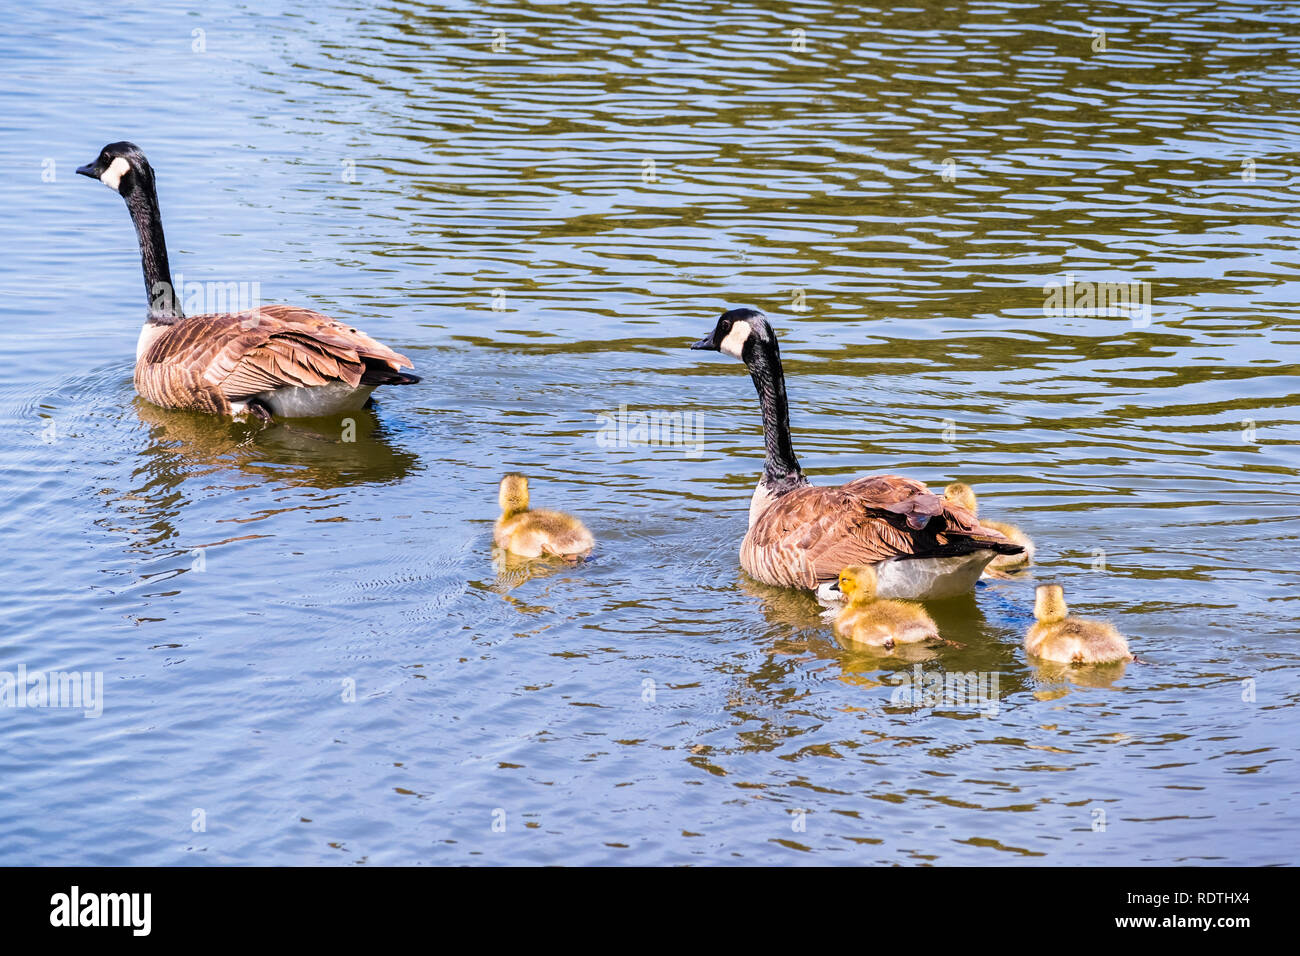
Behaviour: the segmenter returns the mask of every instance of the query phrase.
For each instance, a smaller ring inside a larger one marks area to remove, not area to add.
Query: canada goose
[[[1034,614],[1037,622],[1027,632],[1025,646],[1028,654],[1046,660],[1064,663],[1097,664],[1136,660],[1125,639],[1109,623],[1069,617],[1061,585],[1048,584],[1037,586]]]
[[[722,313],[714,330],[691,348],[718,351],[743,360],[751,374],[761,406],[766,454],[764,471],[750,502],[748,530],[740,547],[740,563],[746,572],[763,583],[809,589],[834,581],[844,566],[878,563],[879,595],[889,598],[943,598],[970,591],[986,565],[998,554],[1015,554],[1023,550],[995,531],[980,524],[969,511],[944,500],[918,481],[893,475],[861,477],[839,487],[814,487],[803,474],[792,448],[784,377],[775,333],[762,313],[745,307]]]
[[[834,632],[843,640],[856,644],[892,649],[896,644],[944,643],[932,618],[920,605],[898,601],[877,599],[877,571],[870,565],[855,565],[844,569],[839,576],[839,586],[846,602],[835,619]]]
[[[533,558],[548,554],[573,562],[587,555],[595,545],[594,537],[578,519],[564,513],[547,510],[529,510],[528,478],[520,473],[507,473],[500,481],[498,498],[502,513],[495,525],[494,540],[496,545],[517,556]]]
[[[1021,546],[1025,550],[1019,555],[997,555],[983,571],[983,577],[1006,577],[1029,567],[1036,551],[1031,539],[1015,526],[999,522],[981,520],[981,524],[998,532],[1010,541]],[[944,490],[945,499],[963,508],[978,518],[978,504],[974,491],[968,484],[957,482],[948,485]]]
[[[124,198],[138,235],[149,310],[137,344],[134,384],[139,394],[162,407],[191,409],[223,415],[253,414],[259,418],[321,416],[362,408],[377,385],[418,383],[419,377],[399,371],[413,366],[410,360],[357,330],[318,312],[284,305],[263,306],[241,312],[183,316],[181,298],[173,289],[152,168],[139,148],[128,141],[106,145],[95,160],[75,172],[99,180]]]

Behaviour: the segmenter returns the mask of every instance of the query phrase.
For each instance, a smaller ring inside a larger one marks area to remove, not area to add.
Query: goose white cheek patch
[[[113,189],[114,191],[118,191],[122,177],[130,168],[129,164],[123,157],[117,157],[112,162],[108,168],[100,177],[101,182]]]
[[[751,326],[746,322],[738,320],[719,346],[720,351],[733,357],[741,359],[743,346],[752,331]]]

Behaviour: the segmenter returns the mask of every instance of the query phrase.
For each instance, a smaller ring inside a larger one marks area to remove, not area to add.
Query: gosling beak
[[[718,351],[718,347],[714,345],[712,334],[711,333],[689,347],[693,350],[707,350]]]
[[[825,582],[818,586],[815,592],[816,598],[823,606],[835,608],[844,602],[845,598],[839,587],[838,580],[829,582]]]
[[[96,173],[94,163],[90,163],[79,167],[74,171],[78,174],[86,176],[90,178],[97,179],[99,178],[98,174]]]

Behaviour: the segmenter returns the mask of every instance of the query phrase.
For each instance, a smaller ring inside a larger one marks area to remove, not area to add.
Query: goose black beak
[[[98,175],[95,170],[95,163],[90,163],[77,168],[75,172],[77,173],[91,178],[98,179]]]
[[[707,350],[718,351],[718,347],[714,345],[712,333],[689,347],[693,350]]]

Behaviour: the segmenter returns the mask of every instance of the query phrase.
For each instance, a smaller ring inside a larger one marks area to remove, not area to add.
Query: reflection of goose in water
[[[814,632],[818,641],[826,641],[828,647],[833,647],[826,635],[826,621],[823,610],[809,592],[761,583],[745,575],[736,574],[741,591],[758,601],[758,605],[770,627],[769,636],[787,640],[814,637],[813,632],[806,635],[799,633],[805,631]],[[734,541],[727,543],[727,556],[734,555]]]
[[[840,645],[832,636],[831,625],[837,610],[825,611],[808,592],[761,584],[741,576],[741,590],[755,600],[769,625],[765,635],[768,660],[811,659],[833,663],[842,681],[867,691],[877,688],[895,688],[912,679],[914,665],[921,664],[930,672],[973,675],[981,681],[996,673],[1001,698],[1030,690],[1034,686],[1030,673],[1019,665],[1016,635],[1027,612],[1010,615],[985,591],[978,602],[972,592],[942,601],[926,602],[925,607],[942,633],[962,638],[957,646],[897,645],[886,656],[872,649]],[[876,711],[878,704],[865,697],[848,705]],[[1019,609],[1019,605],[1007,601],[1007,608]],[[814,669],[819,665],[804,663],[804,667]]]
[[[335,419],[298,419],[291,422],[276,421],[262,425],[214,417],[190,411],[164,409],[138,398],[133,404],[141,421],[148,427],[152,444],[140,454],[150,462],[150,469],[164,472],[164,480],[173,485],[190,475],[226,469],[270,479],[287,486],[328,488],[371,483],[388,483],[403,479],[418,467],[418,457],[389,441],[383,424],[370,412],[363,410]]]
[[[547,578],[557,573],[573,571],[573,565],[557,562],[544,557],[536,558],[524,557],[500,548],[492,548],[492,564],[497,576],[493,590],[504,595],[531,580]]]
[[[105,571],[110,577],[109,590],[116,593],[204,568],[205,550],[265,536],[251,520],[269,512],[249,507],[242,488],[268,486],[272,492],[290,488],[329,490],[348,486],[400,481],[419,465],[416,456],[388,442],[381,424],[369,412],[355,412],[345,442],[340,420],[301,420],[263,424],[159,407],[137,397],[131,404],[109,416],[94,413],[81,420],[87,432],[105,422],[119,430],[137,416],[142,429],[113,439],[114,444],[137,450],[121,459],[118,479],[95,496],[107,513],[94,523],[126,541],[123,549],[131,558],[123,567]],[[185,522],[187,512],[210,516],[213,508],[222,509],[216,521]],[[233,513],[219,502],[231,494],[239,500]]]
[[[741,591],[756,599],[769,625],[767,637],[772,644],[772,653],[777,656],[806,655],[838,663],[844,673],[859,672],[875,674],[885,667],[898,662],[912,663],[933,660],[939,657],[939,648],[926,645],[905,645],[895,648],[888,658],[851,646],[842,646],[834,640],[830,629],[837,611],[823,609],[809,592],[763,584],[747,577],[740,580]],[[880,684],[880,680],[865,680],[868,687]]]
[[[1035,685],[1034,696],[1042,700],[1058,699],[1068,693],[1071,685],[1092,688],[1109,688],[1124,675],[1129,662],[1121,661],[1104,664],[1095,664],[1084,667],[1072,664],[1031,658],[1031,675]]]

